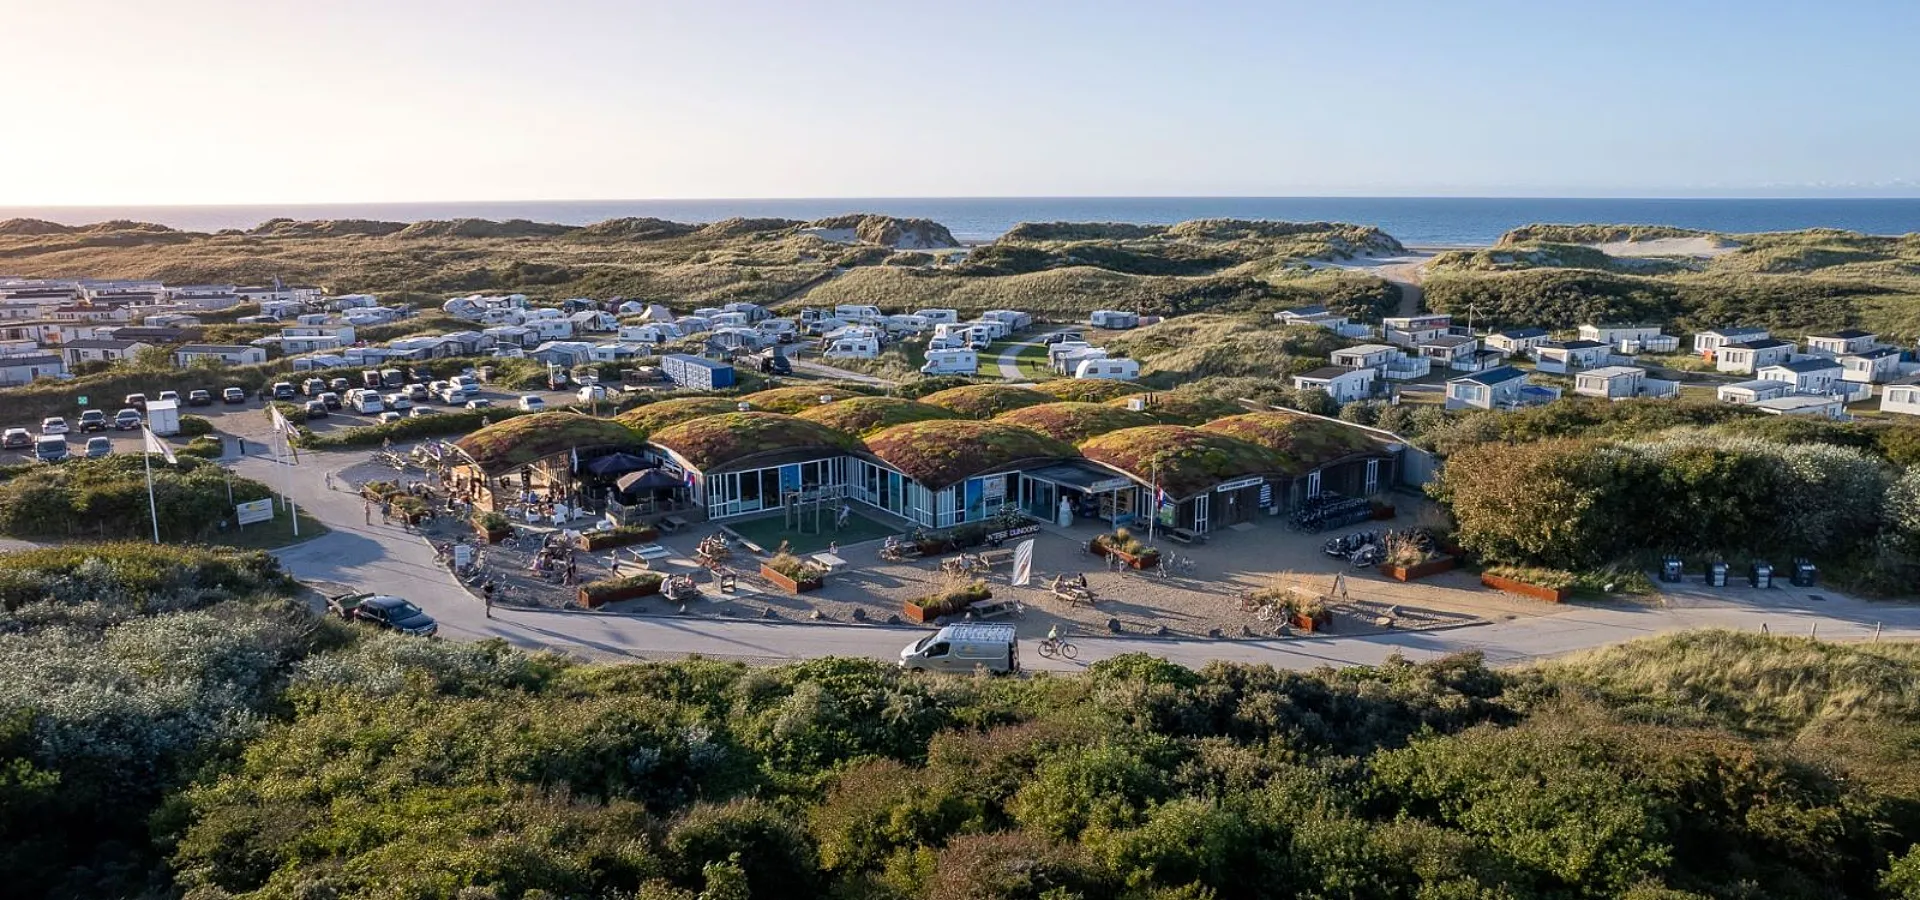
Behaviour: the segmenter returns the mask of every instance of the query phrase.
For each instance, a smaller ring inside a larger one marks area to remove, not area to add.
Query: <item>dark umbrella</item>
[[[678,488],[683,485],[680,479],[658,468],[652,468],[623,475],[614,483],[621,492],[630,492]]]
[[[616,452],[587,461],[583,467],[594,475],[603,477],[636,471],[649,467],[648,461],[636,455],[622,452]]]

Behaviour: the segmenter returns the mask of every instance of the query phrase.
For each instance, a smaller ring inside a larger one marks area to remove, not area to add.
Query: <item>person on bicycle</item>
[[[1060,642],[1060,632],[1059,625],[1056,623],[1050,627],[1046,640],[1048,643],[1057,644]]]

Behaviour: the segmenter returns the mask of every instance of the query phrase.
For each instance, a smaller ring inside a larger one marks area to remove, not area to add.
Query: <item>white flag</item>
[[[288,434],[291,430],[291,426],[277,405],[269,405],[269,409],[273,430],[281,434]]]
[[[169,464],[177,464],[177,459],[169,446],[150,430],[143,425],[142,429],[145,445],[145,452],[162,455]]]
[[[1031,579],[1034,548],[1035,540],[1029,539],[1022,542],[1016,546],[1011,577],[1011,584],[1018,586],[1028,585]]]

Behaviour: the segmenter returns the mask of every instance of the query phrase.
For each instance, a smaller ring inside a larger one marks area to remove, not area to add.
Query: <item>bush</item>
[[[656,528],[643,525],[624,525],[611,528],[588,531],[580,535],[584,550],[593,551],[656,540],[659,534]]]
[[[211,421],[204,417],[196,415],[180,415],[179,420],[179,435],[194,438],[211,435],[215,430]]]
[[[1572,589],[1579,580],[1575,574],[1564,570],[1536,567],[1497,565],[1484,569],[1486,574],[1554,590]]]
[[[605,602],[619,594],[637,591],[642,594],[656,592],[664,581],[664,577],[658,573],[646,572],[634,575],[598,580],[586,583],[580,586],[579,590],[589,602],[594,604]]]
[[[991,599],[992,591],[984,581],[975,580],[962,584],[949,584],[934,592],[916,597],[907,602],[922,608],[927,618],[931,619],[964,613],[973,603]]]
[[[485,511],[477,515],[474,520],[475,528],[484,533],[495,534],[509,531],[512,527],[509,518],[498,511]]]
[[[824,573],[824,569],[809,560],[803,560],[792,552],[788,544],[784,541],[778,551],[762,564],[769,569],[776,572],[797,583],[819,579]]]
[[[1094,540],[1104,547],[1132,556],[1141,556],[1149,549],[1142,541],[1127,528],[1119,528],[1112,532],[1097,536]]]
[[[73,459],[0,482],[0,534],[32,538],[70,538],[83,535],[105,538],[150,537],[153,528],[143,457],[136,453],[89,459]],[[232,503],[263,499],[273,495],[266,485],[230,474],[217,465],[189,455],[174,465],[155,464],[152,471],[155,504],[164,541],[205,540],[231,513]]]

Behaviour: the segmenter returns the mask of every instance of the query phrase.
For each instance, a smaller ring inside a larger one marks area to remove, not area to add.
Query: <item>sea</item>
[[[454,218],[521,219],[579,226],[618,217],[648,217],[702,224],[738,216],[808,220],[855,212],[930,219],[945,225],[960,241],[989,241],[1021,222],[1115,222],[1164,225],[1200,218],[1223,218],[1342,222],[1377,226],[1411,247],[1468,247],[1489,245],[1513,227],[1534,223],[1664,225],[1731,233],[1793,230],[1822,227],[1886,235],[1920,232],[1920,198],[1738,199],[1457,198],[1385,197],[1089,197],[1081,198],[873,198],[365,203],[236,206],[0,207],[0,219],[28,217],[75,225],[117,219],[144,221],[192,231],[251,228],[269,219],[366,219],[407,222]]]

